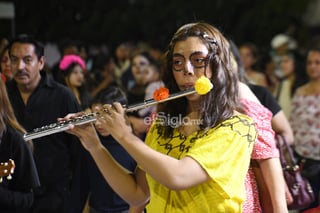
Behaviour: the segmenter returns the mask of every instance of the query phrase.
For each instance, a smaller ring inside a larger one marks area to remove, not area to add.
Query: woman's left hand
[[[102,107],[104,108],[103,113],[100,114],[97,118],[104,128],[106,128],[115,139],[120,142],[122,138],[126,136],[124,135],[132,134],[132,128],[130,123],[127,117],[124,109],[120,103],[117,102],[112,105],[108,104],[106,104]]]
[[[87,124],[77,125],[70,124],[70,127],[66,132],[73,135],[77,136],[84,147],[86,149],[89,151],[101,146],[100,140],[94,126],[93,127],[93,123],[85,123]],[[68,121],[84,114],[85,113],[82,112],[78,113],[71,113],[62,118],[57,119],[60,121]]]

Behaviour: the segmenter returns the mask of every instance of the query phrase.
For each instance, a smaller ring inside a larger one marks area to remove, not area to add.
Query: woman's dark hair
[[[212,71],[212,76],[210,80],[213,84],[213,89],[207,94],[202,96],[199,108],[199,112],[202,114],[200,129],[204,130],[217,125],[221,122],[229,118],[233,115],[235,109],[239,106],[238,93],[238,81],[237,74],[231,69],[229,43],[218,29],[209,24],[201,22],[193,23],[182,26],[174,35],[165,54],[163,81],[164,81],[171,94],[180,91],[173,75],[172,67],[173,51],[177,42],[185,40],[190,37],[198,37],[208,49],[208,64]],[[187,106],[187,99],[185,97],[169,101],[159,105],[158,111],[163,112],[171,117],[175,117],[186,116],[187,110],[186,108],[176,107],[177,106]],[[159,125],[160,130],[163,130],[164,137],[170,137],[173,133],[173,128],[169,125]]]
[[[7,50],[9,50],[9,44],[5,46],[4,47],[0,52],[0,58],[1,60]],[[0,69],[0,71],[1,71],[1,70]]]
[[[290,93],[291,97],[293,96],[297,88],[303,85],[308,82],[308,77],[306,71],[306,61],[305,57],[298,52],[293,50],[289,50],[284,54],[293,59],[294,65],[294,73],[295,77],[291,87]]]
[[[78,91],[79,91],[81,104],[80,104],[82,109],[86,109],[86,108],[90,107],[90,105],[92,98],[87,88],[87,84],[84,82],[81,86],[77,87]],[[66,86],[68,86],[67,81],[66,83],[66,78],[68,78],[72,72],[75,66],[80,65],[77,63],[72,63],[64,70],[59,70],[59,72],[57,76],[57,81],[62,84]]]
[[[248,81],[246,74],[241,58],[240,52],[236,44],[231,40],[229,40],[230,46],[230,50],[233,55],[234,58],[236,63],[237,70],[234,71],[236,71],[238,75],[238,79],[242,82],[247,84],[249,83],[249,79]]]
[[[146,58],[149,62],[150,64],[155,63],[156,63],[156,60],[151,56],[149,52],[145,51],[136,51],[134,52],[133,52],[130,58],[131,63],[132,65],[133,59],[137,56],[142,56]]]
[[[58,82],[62,83],[66,85],[65,78],[65,77],[69,76],[72,72],[72,71],[76,65],[79,65],[76,63],[71,63],[65,70],[61,70],[59,71],[58,80],[57,78]]]

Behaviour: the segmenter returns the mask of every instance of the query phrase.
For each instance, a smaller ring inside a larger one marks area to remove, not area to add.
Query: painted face
[[[149,65],[144,67],[143,66],[142,71],[146,82],[151,82],[157,79],[158,75],[158,73],[156,69],[156,68],[151,65]]]
[[[68,78],[68,83],[70,87],[80,87],[84,82],[84,78],[83,69],[79,66],[81,65],[75,65],[70,74],[67,78]]]
[[[110,134],[107,130],[102,127],[101,123],[97,120],[94,123],[95,127],[97,131],[100,135],[105,137],[106,136],[110,135]],[[102,110],[102,105],[100,104],[93,104],[92,106],[92,110],[95,114],[96,113]]]
[[[150,64],[149,60],[145,57],[141,55],[137,55],[133,58],[132,65],[132,73],[135,79],[138,84],[144,84],[146,79],[145,80],[144,69],[145,68]]]
[[[185,40],[177,42],[174,47],[173,52],[172,65],[173,63],[172,71],[177,84],[180,90],[184,90],[189,88],[193,88],[195,83],[198,78],[204,75],[210,79],[212,75],[212,71],[208,65],[208,49],[204,44],[202,40],[196,37],[190,37]],[[199,95],[196,94],[194,95],[187,96],[188,99],[199,98]]]
[[[11,62],[12,74],[18,85],[27,85],[31,84],[39,79],[40,75],[40,70],[42,70],[44,66],[44,57],[42,57],[39,61],[35,51],[35,47],[31,44],[18,43],[14,43],[11,48]]]
[[[318,51],[310,51],[307,57],[307,63],[306,67],[307,73],[309,77],[309,78],[314,80],[316,79],[320,79],[320,52]]]
[[[12,79],[13,77],[11,69],[11,64],[8,52],[8,50],[6,50],[3,55],[3,56],[1,60],[1,71],[8,79]]]

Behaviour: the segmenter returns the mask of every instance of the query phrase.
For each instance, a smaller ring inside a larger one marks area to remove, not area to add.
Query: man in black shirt
[[[40,43],[29,36],[24,35],[16,38],[10,43],[9,52],[14,79],[7,83],[8,94],[18,120],[27,131],[57,122],[57,118],[62,117],[71,112],[76,112],[81,110],[73,94],[67,88],[56,82],[52,79],[42,70],[45,64],[44,51],[43,47]],[[63,132],[35,139],[33,139],[34,145],[34,155],[41,185],[35,192],[35,200],[33,206],[33,213],[62,213],[66,212],[68,202],[73,169],[76,165],[76,157],[80,144],[75,137]]]

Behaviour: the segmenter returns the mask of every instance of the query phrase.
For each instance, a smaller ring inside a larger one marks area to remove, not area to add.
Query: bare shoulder
[[[318,92],[316,91],[315,90],[313,86],[312,88],[312,85],[308,83],[306,84],[301,86],[297,88],[296,93],[295,91],[295,95],[312,95]]]
[[[245,99],[247,99],[257,103],[261,103],[260,102],[258,99],[247,85],[241,82],[239,82],[238,85],[239,90],[240,98]]]

